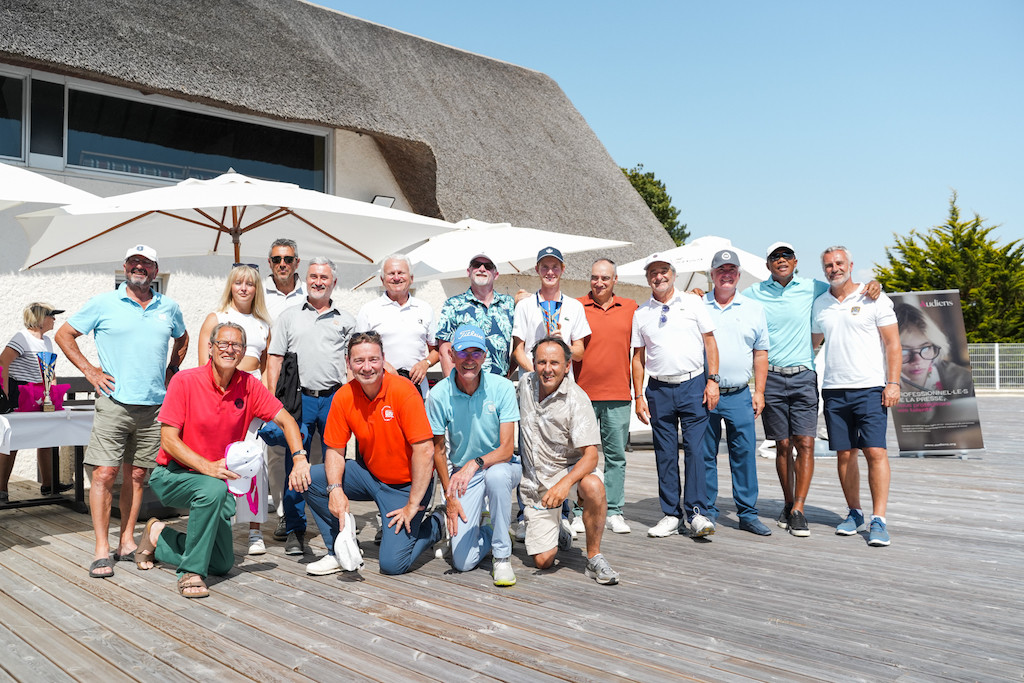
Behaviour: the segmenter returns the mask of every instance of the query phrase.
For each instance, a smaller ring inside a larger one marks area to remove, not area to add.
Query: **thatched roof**
[[[259,115],[356,131],[373,136],[416,212],[455,221],[465,217],[631,241],[636,244],[615,254],[620,263],[672,245],[662,228],[629,184],[596,136],[556,83],[544,74],[456,49],[297,0],[74,0],[0,0],[0,60]]]

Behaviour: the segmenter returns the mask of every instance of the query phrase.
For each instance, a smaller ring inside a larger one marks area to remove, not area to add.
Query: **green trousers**
[[[205,577],[211,574],[220,576],[229,572],[234,562],[232,534],[230,521],[236,510],[235,497],[231,494],[223,480],[189,471],[172,461],[168,466],[156,466],[150,478],[150,486],[163,504],[172,507],[189,509],[186,534],[166,526],[161,532],[155,553],[156,560],[177,567],[179,576],[189,572]]]
[[[592,402],[600,428],[604,461],[604,482],[606,493],[608,515],[622,514],[624,502],[624,490],[626,459],[625,448],[628,439],[630,419],[632,412],[632,402],[627,401],[596,401]],[[576,515],[582,515],[582,510],[577,502],[574,510]]]

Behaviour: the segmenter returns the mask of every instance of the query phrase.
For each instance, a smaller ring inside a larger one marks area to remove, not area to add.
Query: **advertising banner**
[[[955,451],[983,448],[983,441],[967,345],[959,292],[954,290],[889,294],[895,307],[903,355],[900,402],[892,410],[900,452]]]

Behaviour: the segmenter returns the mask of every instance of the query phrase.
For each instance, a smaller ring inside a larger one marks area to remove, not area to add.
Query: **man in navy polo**
[[[705,295],[704,303],[716,326],[715,337],[719,350],[721,383],[719,403],[710,412],[710,420],[705,434],[706,478],[709,517],[716,522],[720,512],[717,506],[718,482],[717,458],[723,420],[726,428],[733,497],[736,506],[740,529],[759,535],[770,535],[772,531],[758,519],[755,420],[764,407],[764,387],[767,375],[769,338],[763,306],[736,293],[740,275],[740,263],[736,252],[726,249],[714,254],[711,265],[712,291]],[[748,385],[751,375],[754,379],[753,393]]]
[[[522,471],[518,459],[513,456],[514,425],[519,419],[519,409],[513,384],[509,380],[483,370],[487,352],[487,340],[482,329],[473,325],[462,325],[454,331],[448,351],[454,372],[436,384],[428,396],[426,407],[433,434],[434,462],[446,500],[447,527],[451,538],[453,566],[459,571],[471,571],[490,551],[493,559],[492,574],[495,586],[511,586],[517,582],[510,562],[512,546],[507,530],[510,524],[512,492],[519,483]],[[481,520],[485,499],[489,512],[489,524]]]

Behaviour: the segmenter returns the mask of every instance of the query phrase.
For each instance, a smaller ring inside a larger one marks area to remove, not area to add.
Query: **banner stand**
[[[921,458],[937,456],[948,457],[956,457],[961,460],[970,460],[971,452],[967,450],[960,450],[958,451],[899,451],[899,458]],[[974,451],[980,458],[980,454],[984,452],[984,449],[978,449]]]

